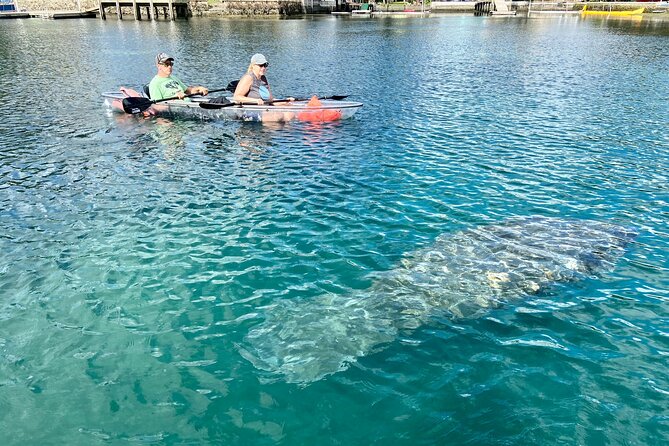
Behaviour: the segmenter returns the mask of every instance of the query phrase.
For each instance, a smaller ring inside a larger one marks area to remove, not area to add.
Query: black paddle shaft
[[[350,95],[331,95],[333,96],[319,97],[317,98],[320,100],[342,100],[348,97]],[[311,99],[310,97],[308,98],[296,98],[295,101],[307,101]]]
[[[317,99],[324,100],[342,100],[348,97],[348,95],[332,95],[334,96],[320,97]],[[229,92],[234,92],[240,80],[234,80],[230,82],[226,88]],[[295,101],[305,101],[311,98],[296,98]],[[279,99],[271,102],[284,102],[285,100]],[[229,106],[228,104],[223,106]]]
[[[122,104],[125,112],[131,114],[137,114],[143,112],[154,104],[171,100],[180,99],[177,97],[165,98],[156,100],[152,100],[148,98],[142,97],[128,97],[123,99]],[[219,92],[223,91],[227,91],[227,88],[220,88],[218,89],[210,90],[209,93]],[[186,97],[190,97],[194,96],[201,95],[200,93],[194,93],[183,96]]]

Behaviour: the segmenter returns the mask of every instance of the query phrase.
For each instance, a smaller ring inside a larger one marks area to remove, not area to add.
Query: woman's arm
[[[250,75],[246,74],[240,80],[235,90],[233,97],[234,101],[241,103],[254,104],[263,105],[263,99],[250,98],[247,96],[250,90],[253,81]]]

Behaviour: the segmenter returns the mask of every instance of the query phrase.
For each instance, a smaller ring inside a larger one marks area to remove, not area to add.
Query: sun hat
[[[267,63],[268,63],[267,60],[263,54],[257,53],[252,56],[251,60],[251,64],[257,65],[261,65]]]
[[[156,57],[156,63],[159,64],[163,64],[169,60],[175,61],[173,60],[175,59],[171,56],[163,52],[160,52]]]

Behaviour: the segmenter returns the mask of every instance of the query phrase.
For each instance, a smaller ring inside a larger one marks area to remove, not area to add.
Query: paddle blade
[[[334,96],[329,96],[321,99],[341,100],[342,100],[348,97],[348,95],[332,95]]]
[[[153,102],[149,99],[141,97],[128,97],[123,99],[122,104],[124,111],[129,114],[136,114],[141,113],[153,105]]]
[[[239,82],[239,80],[234,80],[228,83],[230,84],[227,85],[226,90],[234,93]]]

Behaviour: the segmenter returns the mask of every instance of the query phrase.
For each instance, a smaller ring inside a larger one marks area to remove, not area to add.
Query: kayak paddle
[[[342,100],[348,97],[350,95],[334,95],[332,96],[320,97],[317,99],[324,100]],[[230,81],[226,88],[226,90],[234,93],[239,82],[239,80]],[[306,98],[296,98],[295,101],[306,101],[312,98],[310,97]],[[282,102],[286,100],[277,99],[270,103],[278,102]]]
[[[153,105],[157,103],[178,99],[178,97],[174,97],[155,100],[143,97],[128,97],[123,99],[122,103],[124,111],[129,114],[136,114],[140,113],[144,111]],[[228,90],[226,88],[219,89],[209,90],[208,94],[209,93],[219,92]],[[201,95],[201,93],[194,93],[183,96],[186,97],[190,97],[194,96]]]
[[[333,96],[319,97],[317,98],[320,100],[342,100],[348,97],[350,95],[331,95]],[[296,98],[295,101],[307,101],[311,99],[311,97],[306,97],[308,98]],[[276,102],[278,101],[273,101]]]
[[[258,104],[231,102],[224,98],[217,98],[207,102],[200,102],[199,105],[201,108],[208,109],[217,109],[230,107],[235,106],[252,106]],[[320,97],[317,99],[321,100],[340,100],[344,99],[348,97],[348,95],[332,95],[334,96]],[[276,103],[288,103],[293,102],[286,99],[277,99],[265,103],[262,105],[272,105]],[[296,98],[295,101],[307,101],[312,98]]]
[[[226,88],[229,91],[234,93],[239,82],[239,80],[234,80],[230,82],[229,83]]]

